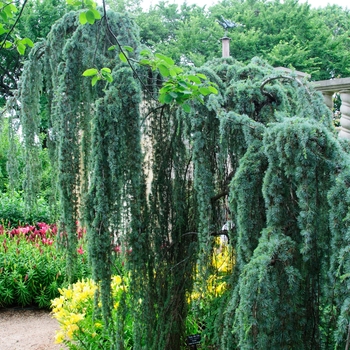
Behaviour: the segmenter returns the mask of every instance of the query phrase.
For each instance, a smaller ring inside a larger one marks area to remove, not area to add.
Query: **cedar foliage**
[[[348,274],[348,217],[349,159],[346,145],[337,140],[330,113],[317,93],[307,83],[301,84],[293,77],[283,77],[265,62],[255,58],[246,66],[230,58],[213,60],[198,69],[218,85],[219,95],[208,95],[202,105],[194,101],[189,115],[176,106],[158,106],[155,99],[160,77],[142,69],[137,70],[141,77],[147,77],[148,88],[142,87],[129,67],[118,60],[117,54],[107,50],[113,41],[103,22],[83,26],[77,25],[77,13],[69,13],[53,27],[46,40],[37,44],[24,68],[21,86],[22,122],[30,156],[28,160],[29,181],[35,182],[35,174],[30,171],[36,148],[38,104],[40,93],[44,90],[49,95],[48,112],[50,116],[49,138],[58,175],[61,209],[61,227],[67,252],[67,265],[70,278],[74,280],[74,263],[76,248],[76,221],[82,216],[88,228],[88,244],[94,279],[100,283],[101,312],[108,322],[111,308],[110,283],[113,262],[112,247],[114,240],[121,240],[132,250],[127,267],[131,276],[132,305],[124,305],[124,312],[132,312],[134,321],[134,349],[182,349],[184,342],[188,295],[192,291],[197,259],[199,272],[205,277],[210,259],[212,235],[220,231],[225,220],[223,215],[227,201],[236,228],[229,231],[230,241],[234,248],[236,265],[209,342],[224,349],[314,349],[343,347],[347,332],[349,305],[347,294]],[[109,13],[109,22],[121,43],[135,48],[135,60],[139,49],[137,29],[125,15]],[[103,89],[100,84],[93,88],[81,73],[92,66],[111,68],[114,80]],[[110,336],[123,337],[123,318],[121,314]],[[115,349],[123,349],[123,342],[116,338]]]

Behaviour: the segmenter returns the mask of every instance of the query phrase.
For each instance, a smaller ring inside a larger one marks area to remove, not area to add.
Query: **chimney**
[[[226,36],[224,36],[224,37],[220,39],[222,43],[222,57],[225,58],[230,57],[230,38]]]

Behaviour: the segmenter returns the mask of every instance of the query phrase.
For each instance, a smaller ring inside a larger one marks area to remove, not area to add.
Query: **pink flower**
[[[84,251],[81,245],[77,250],[78,254],[80,254],[80,255],[84,254]]]
[[[113,248],[116,253],[120,253],[121,252],[121,248],[120,245],[118,245]]]
[[[53,234],[56,235],[57,233],[57,225],[55,224],[53,224],[51,228]]]
[[[10,235],[13,236],[17,235],[21,232],[20,231],[19,229],[14,229],[10,231]]]
[[[86,229],[81,227],[79,227],[77,231],[77,234],[78,240],[83,238],[84,234],[86,233]]]

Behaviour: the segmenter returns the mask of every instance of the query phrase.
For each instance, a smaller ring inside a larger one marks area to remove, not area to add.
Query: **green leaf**
[[[26,46],[20,42],[18,42],[16,47],[18,52],[22,55],[24,55],[26,48]]]
[[[165,94],[173,89],[173,86],[168,85],[164,85],[159,91],[160,94]]]
[[[209,89],[210,88],[204,87],[200,87],[199,90],[200,93],[205,96],[209,95],[211,92]]]
[[[1,25],[0,27],[0,35],[4,34],[5,33],[9,31],[7,30],[5,30]]]
[[[109,83],[113,82],[113,78],[111,74],[107,73],[103,74],[102,72],[102,74],[106,81],[110,82]]]
[[[91,81],[91,85],[94,86],[96,85],[94,84],[96,84],[98,80],[100,80],[98,75],[97,75],[93,76],[93,77]]]
[[[165,96],[164,94],[164,100],[163,98],[164,102],[165,103],[170,103],[174,100],[173,99],[170,95],[166,94]]]
[[[146,49],[145,49],[141,51],[140,54],[142,56],[149,56],[150,55],[150,51]]]
[[[199,73],[195,74],[200,78],[204,80],[208,79],[207,78],[204,74]]]
[[[185,112],[188,113],[192,110],[191,109],[190,105],[186,104],[182,104],[182,107]]]
[[[100,12],[94,9],[89,10],[93,13],[95,21],[96,20],[97,20],[101,19],[101,15]]]
[[[88,76],[93,76],[98,74],[98,70],[95,68],[90,68],[92,69],[88,69],[84,71],[82,75],[87,77]]]
[[[84,25],[85,24],[87,23],[86,13],[85,12],[81,12],[79,16],[79,20],[80,24]]]
[[[122,62],[127,63],[128,62],[127,58],[125,54],[121,52],[120,54],[119,52],[119,57]]]
[[[163,77],[168,77],[169,75],[169,71],[167,67],[161,64],[161,65],[158,66],[160,72]]]
[[[12,6],[6,6],[3,8],[3,12],[4,10],[8,18],[12,18],[13,16],[13,11],[11,7]]]
[[[11,44],[13,43],[7,40],[4,45],[3,47],[6,49],[11,48],[13,44]]]
[[[177,74],[179,74],[183,72],[183,69],[177,66],[173,66],[172,68],[176,71]]]
[[[101,70],[101,72],[111,73],[111,69],[107,67],[103,67]]]
[[[173,68],[169,68],[169,72],[170,76],[174,78],[175,77],[177,76],[177,73],[175,69]]]
[[[123,46],[123,49],[127,50],[125,51],[133,52],[134,50],[132,47],[128,46]]]
[[[21,41],[30,47],[33,47],[34,45],[33,41],[32,40],[28,38],[25,38]]]
[[[86,18],[88,23],[90,24],[94,24],[95,20],[95,16],[93,10],[88,10],[86,13]]]
[[[195,75],[189,75],[188,74],[187,79],[195,83],[200,84],[201,82],[201,80]]]
[[[8,18],[6,12],[4,11],[0,11],[0,15],[4,22],[7,23],[8,22]]]
[[[68,5],[77,6],[81,7],[82,4],[81,1],[77,0],[66,0],[66,2]]]
[[[87,8],[91,9],[91,10],[96,8],[97,5],[95,1],[93,0],[85,0],[85,4]]]
[[[186,82],[187,81],[182,80],[178,82],[179,85],[186,89],[191,85]]]
[[[17,7],[12,3],[8,5],[11,9],[12,12],[15,13],[18,11]]]
[[[174,61],[169,57],[162,54],[157,53],[156,55],[155,53],[155,57],[159,58],[164,61],[170,65],[174,65]]]
[[[209,86],[208,89],[209,89],[211,93],[218,94],[218,90],[214,87],[213,86]]]
[[[111,46],[108,48],[108,52],[109,51],[115,50],[117,46],[115,45]]]
[[[151,65],[151,61],[146,59],[141,59],[139,62],[139,64],[144,65]]]

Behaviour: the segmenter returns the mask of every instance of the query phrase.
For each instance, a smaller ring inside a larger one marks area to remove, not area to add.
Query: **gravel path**
[[[63,345],[54,344],[55,331],[59,329],[58,322],[54,319],[53,319],[48,311],[32,309],[0,309],[0,350],[55,350],[66,349]]]

